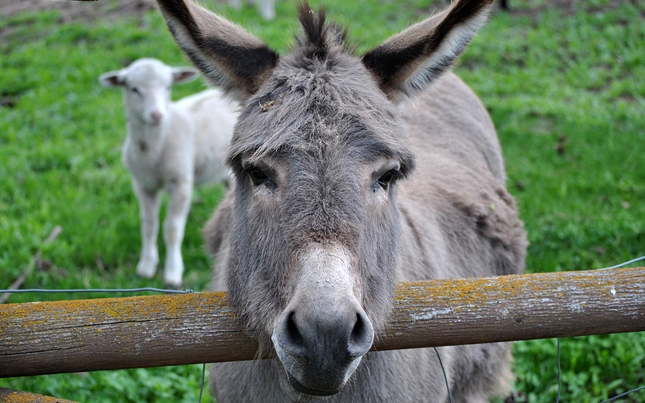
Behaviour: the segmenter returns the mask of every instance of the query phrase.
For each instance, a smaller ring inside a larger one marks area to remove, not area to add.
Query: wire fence
[[[179,290],[165,289],[149,287],[142,287],[140,288],[94,289],[10,289],[0,290],[0,295],[21,294],[56,293],[60,294],[85,293],[97,293],[120,294],[127,293],[138,294],[148,292],[167,294],[189,294],[195,292],[191,289]],[[557,378],[558,388],[557,392],[556,403],[560,402],[562,387],[561,348],[561,339],[557,338]],[[439,362],[444,379],[450,403],[454,402],[452,396],[450,389],[448,377],[442,361],[440,353],[437,348],[433,348],[436,354]],[[604,400],[598,403],[609,403],[620,399],[638,391],[645,390],[645,386],[641,386],[620,394],[609,399]],[[613,266],[604,268],[598,270],[614,269],[622,267],[645,260],[645,255]],[[202,363],[201,382],[198,403],[202,401],[205,382],[206,363]]]

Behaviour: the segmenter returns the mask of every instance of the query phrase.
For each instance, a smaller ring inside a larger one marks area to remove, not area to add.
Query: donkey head
[[[273,346],[286,371],[286,378],[297,391],[313,395],[331,395],[341,390],[372,345],[375,330],[383,326],[391,307],[396,275],[400,221],[396,204],[397,182],[412,172],[415,159],[406,144],[404,125],[398,115],[396,99],[424,90],[435,78],[448,69],[484,21],[491,1],[458,1],[447,10],[413,26],[359,58],[345,45],[345,32],[333,24],[326,24],[324,12],[314,13],[307,4],[300,4],[299,17],[303,31],[290,53],[282,58],[241,28],[192,3],[179,0],[158,0],[163,14],[178,44],[212,84],[225,89],[244,104],[227,159],[235,175],[234,203],[229,236],[230,248],[226,272],[230,299],[254,331],[259,341]]]

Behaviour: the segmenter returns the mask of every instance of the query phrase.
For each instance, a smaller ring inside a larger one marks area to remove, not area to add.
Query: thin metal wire
[[[628,395],[634,392],[645,389],[645,386],[641,386],[641,387],[628,391],[616,396],[609,399],[605,400],[599,403],[606,403],[611,402],[620,398]]]
[[[625,266],[636,262],[645,260],[645,256],[641,256],[641,257],[633,259],[629,261],[613,266],[605,268],[599,269],[600,270],[604,270],[617,268]]]
[[[50,289],[26,289],[4,290],[0,290],[0,294],[5,293],[127,293],[150,292],[154,292],[170,294],[186,294],[195,292],[191,289],[181,290],[174,290],[146,287],[141,288],[123,289],[60,289],[56,290]]]
[[[441,357],[437,348],[433,347],[439,361],[444,378],[449,398],[450,403],[454,402],[453,401],[451,394],[449,383],[445,369],[441,359]]]
[[[200,390],[198,403],[201,403],[202,399],[203,392],[204,388],[205,381],[205,377],[206,363],[203,363],[201,379],[201,385]]]
[[[562,376],[561,375],[561,339],[557,337],[557,358],[558,380],[558,391],[556,401],[556,403],[559,403],[560,399],[561,391]]]

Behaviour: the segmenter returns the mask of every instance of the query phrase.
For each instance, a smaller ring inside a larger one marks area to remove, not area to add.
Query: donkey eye
[[[258,168],[254,167],[250,167],[247,172],[254,186],[259,186],[263,184],[272,184],[272,183],[269,178],[263,171]]]
[[[376,181],[372,187],[372,191],[375,193],[379,186],[380,187],[384,190],[388,190],[388,189],[390,185],[398,176],[398,172],[395,170],[391,170],[389,171],[388,171],[384,174]]]

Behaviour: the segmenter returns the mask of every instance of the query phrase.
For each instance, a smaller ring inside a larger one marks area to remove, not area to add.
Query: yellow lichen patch
[[[57,398],[25,392],[15,391],[7,389],[0,388],[0,402],[7,403],[75,403],[75,402],[63,399]]]
[[[0,305],[0,334],[16,332],[19,327],[21,332],[50,332],[75,326],[90,325],[98,325],[117,322],[130,322],[189,318],[198,311],[208,311],[222,314],[229,319],[236,320],[236,315],[228,303],[226,293],[203,293],[117,298],[104,298],[98,299],[57,301],[38,303],[8,304]]]
[[[482,278],[450,279],[400,283],[397,288],[394,300],[394,316],[403,320],[407,318],[424,318],[449,308],[457,319],[462,315],[485,315],[493,306],[497,309],[502,305],[512,301],[521,302],[526,310],[532,304],[539,306],[551,304],[553,310],[557,304],[573,303],[582,308],[588,307],[587,301],[596,305],[614,300],[619,291],[610,290],[621,290],[621,297],[639,300],[645,299],[645,289],[637,284],[645,284],[645,271],[641,268],[579,272],[563,272],[516,275]]]

